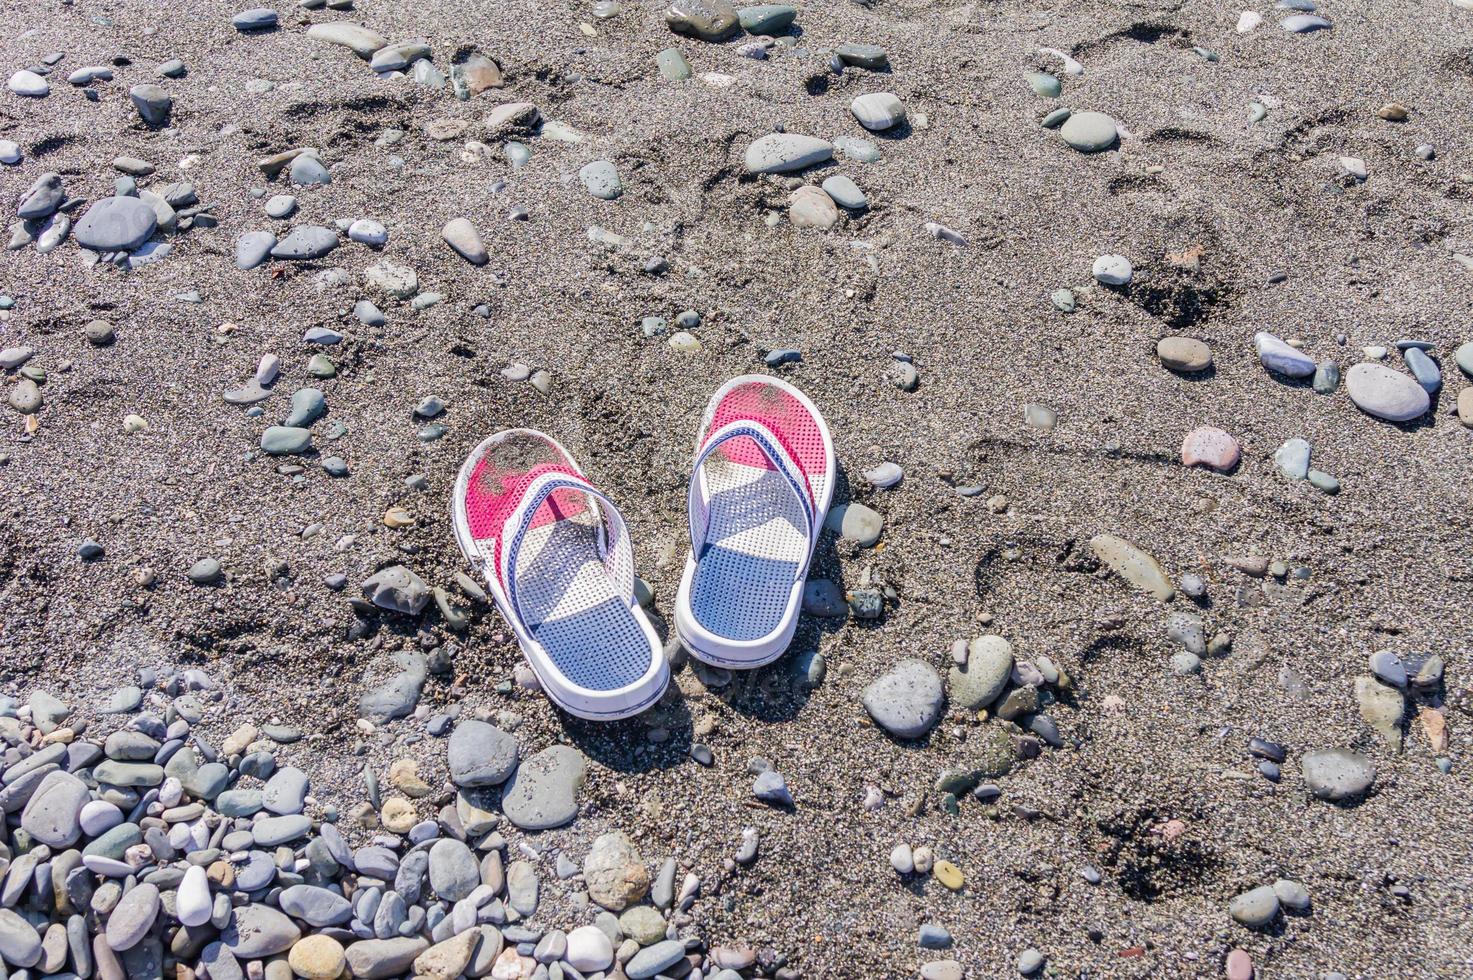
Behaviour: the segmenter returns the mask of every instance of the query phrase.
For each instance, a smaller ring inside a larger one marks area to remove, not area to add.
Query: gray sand
[[[1216,976],[1229,949],[1246,948],[1265,977],[1457,977],[1473,971],[1466,680],[1473,436],[1452,410],[1463,386],[1450,352],[1470,335],[1468,191],[1473,14],[1444,2],[1327,5],[1334,30],[1293,36],[1266,5],[1264,26],[1239,36],[1233,4],[958,5],[905,0],[805,5],[798,46],[761,61],[670,33],[650,0],[599,22],[583,3],[362,1],[356,12],[281,10],[280,30],[246,37],[229,27],[230,3],[64,5],[0,2],[4,75],[63,50],[45,100],[0,93],[0,134],[26,153],[0,175],[6,206],[48,169],[89,202],[111,193],[113,156],[138,156],[159,168],[144,188],[188,178],[220,222],[173,238],[173,255],[131,273],[83,267],[77,246],[0,253],[0,292],[18,300],[0,327],[0,347],[29,344],[47,375],[35,434],[7,407],[0,545],[0,690],[100,699],[140,666],[199,665],[235,686],[242,720],[286,719],[321,737],[280,754],[313,772],[315,796],[347,810],[363,797],[359,769],[411,754],[429,781],[443,777],[444,745],[407,720],[366,738],[354,731],[357,695],[388,674],[394,650],[451,646],[455,679],[432,678],[424,704],[519,713],[524,753],[567,738],[593,760],[583,816],[541,840],[583,848],[606,829],[629,830],[647,857],[675,853],[721,889],[695,906],[700,936],[777,950],[807,977],[910,977],[924,960],[953,955],[975,976],[1006,976],[1031,945],[1060,976]],[[450,590],[461,562],[446,505],[463,454],[496,428],[534,426],[557,436],[622,508],[659,610],[668,618],[686,545],[685,488],[696,425],[712,389],[786,346],[804,355],[777,372],[813,397],[830,422],[850,497],[885,515],[881,548],[824,540],[813,572],[853,588],[868,574],[899,593],[879,623],[804,620],[794,649],[821,649],[829,678],[811,693],[793,685],[790,657],[712,692],[683,668],[665,705],[610,727],[576,722],[533,693],[494,691],[523,661],[496,613],[481,606],[467,634],[385,612],[363,634],[346,599],[375,568],[401,561]],[[1075,696],[1051,707],[1067,745],[1017,765],[994,807],[966,798],[951,817],[929,785],[985,728],[951,714],[921,746],[896,744],[867,722],[858,693],[896,660],[919,656],[944,669],[954,639],[1002,633],[1026,660],[1047,654],[1075,679]],[[1257,330],[1300,340],[1312,358],[1356,363],[1362,346],[1431,340],[1447,385],[1427,419],[1398,427],[1263,372],[1250,341]],[[1453,770],[1442,775],[1414,717],[1399,755],[1359,719],[1352,683],[1378,649],[1446,659]],[[1208,581],[1207,627],[1235,642],[1192,677],[1171,674],[1163,604],[1098,569],[1087,540],[1108,531]],[[428,37],[443,71],[466,45],[499,59],[508,84],[469,101],[375,74],[349,51],[307,39],[304,23],[365,23],[393,41]],[[873,134],[882,162],[840,161],[793,178],[746,176],[741,152],[763,132],[863,136],[848,102],[872,90],[899,94],[913,125],[900,137]],[[316,264],[233,268],[240,233],[361,217],[383,221],[391,237],[380,252],[346,241]],[[1306,799],[1298,758],[1333,745],[1370,752],[1382,773],[1370,798],[1351,808]],[[531,136],[532,162],[514,173],[478,121],[499,101],[525,100],[588,135],[584,145]],[[787,225],[788,189],[841,171],[862,187],[872,207],[826,233]],[[389,323],[372,330],[351,317],[365,267],[384,259],[408,265],[445,301],[422,312],[379,298]],[[327,393],[315,458],[272,460],[256,448],[298,386]],[[1227,900],[1282,876],[1308,886],[1314,910],[1253,933],[1230,921]],[[1086,157],[1037,122],[1058,105],[1108,112],[1127,132],[1117,150]],[[172,56],[190,69],[170,90],[176,132],[143,129],[126,94]],[[1179,466],[1181,436],[1208,423],[1237,436],[1244,460],[1229,477]],[[293,191],[257,171],[257,158],[300,145],[320,148],[333,184]],[[901,883],[886,857],[898,842],[929,845],[967,874],[959,895],[927,877]],[[1344,486],[1335,497],[1277,474],[1272,451],[1297,436]],[[1179,333],[1212,346],[1215,371],[1183,378],[1159,366],[1155,341]],[[271,351],[284,374],[257,420],[222,401]],[[315,325],[344,330],[336,379],[311,380],[302,332]],[[1034,96],[1023,75],[1060,66],[1036,48],[1063,48],[1086,66],[1055,101]],[[747,762],[771,759],[798,799],[793,813],[754,803]],[[850,40],[885,46],[891,72],[828,71],[828,50]],[[695,355],[642,335],[641,319],[699,312]],[[479,229],[491,261],[469,266],[439,239],[444,222],[464,215]],[[1311,570],[1308,580],[1249,579],[1226,563],[1248,553]],[[1136,266],[1128,289],[1086,288],[1095,256],[1120,252]],[[624,196],[593,199],[575,175],[594,158],[618,164]],[[1289,748],[1279,784],[1258,777],[1245,747],[1258,734]],[[430,393],[448,402],[445,438],[422,444],[412,407]],[[65,74],[128,58],[87,103]],[[886,379],[893,351],[913,356],[922,383],[908,394]],[[857,474],[888,459],[907,472],[897,489],[872,491]],[[756,865],[723,873],[748,824],[763,836]],[[291,222],[272,222],[252,187],[299,197]],[[946,955],[916,948],[921,921],[949,927],[957,943]],[[199,588],[183,573],[205,555],[223,562],[226,584]],[[674,45],[698,77],[666,82],[653,59]],[[512,362],[551,372],[550,394],[499,375]],[[689,761],[692,726],[712,724],[713,769]],[[436,143],[421,128],[445,116],[472,124],[462,138]],[[115,323],[117,343],[93,349],[81,327],[98,316]],[[1051,435],[1024,424],[1027,402],[1058,412]],[[1337,180],[1340,155],[1366,160],[1366,183]],[[595,223],[636,243],[614,251],[587,240]],[[1061,315],[1047,296],[1075,286],[1080,309]],[[312,273],[336,266],[350,283],[318,291]],[[921,230],[931,220],[967,236],[959,248]],[[351,475],[330,480],[317,462],[342,455]],[[1412,110],[1403,124],[1376,117],[1391,99]],[[394,531],[381,518],[395,504],[416,518]],[[1285,666],[1304,679],[1302,699],[1278,683]],[[107,549],[96,563],[74,555],[88,537]],[[877,812],[861,806],[867,784],[888,794]],[[489,143],[474,163],[459,159],[467,140]],[[285,461],[307,466],[302,483],[275,471]],[[408,134],[388,150],[373,141],[391,127]],[[641,272],[653,254],[670,260],[664,276]],[[1197,270],[1167,261],[1199,247]]]

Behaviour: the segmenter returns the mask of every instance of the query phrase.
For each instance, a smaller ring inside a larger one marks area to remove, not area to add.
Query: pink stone
[[[1248,953],[1241,949],[1233,949],[1226,958],[1225,971],[1228,980],[1252,980],[1254,973],[1254,969],[1252,960]]]
[[[1189,432],[1183,442],[1181,454],[1182,465],[1204,465],[1219,472],[1228,473],[1237,465],[1240,455],[1238,442],[1228,433],[1212,426],[1204,426]]]

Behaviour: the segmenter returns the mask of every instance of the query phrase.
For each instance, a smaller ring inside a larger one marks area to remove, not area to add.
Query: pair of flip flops
[[[636,599],[632,549],[627,528],[613,501],[592,485],[567,450],[551,437],[531,429],[512,429],[490,436],[471,453],[460,470],[452,506],[453,525],[461,550],[487,580],[492,595],[548,696],[568,712],[587,719],[610,720],[638,714],[659,699],[669,680],[657,633]],[[680,641],[700,660],[729,669],[755,668],[777,659],[788,646],[797,626],[807,567],[819,539],[835,483],[835,458],[829,429],[811,400],[787,383],[761,376],[741,376],[726,383],[711,398],[699,428],[688,499],[691,546],[676,598],[674,622]]]

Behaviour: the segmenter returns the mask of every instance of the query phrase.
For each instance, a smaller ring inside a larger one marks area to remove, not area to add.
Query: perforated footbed
[[[798,488],[775,466],[756,438],[738,436],[718,445],[700,466],[706,494],[704,538],[696,549],[689,607],[698,623],[712,634],[741,642],[769,636],[782,625],[794,585],[802,574],[811,550],[805,504],[798,494],[811,491],[816,497],[824,491],[828,461],[821,430],[809,410],[788,392],[767,383],[755,382],[732,389],[715,408],[703,431],[708,434],[732,422],[757,422],[771,432],[801,470],[807,486]]]
[[[632,553],[621,523],[609,519],[597,498],[576,488],[557,487],[528,514],[516,514],[533,482],[544,476],[581,479],[571,461],[553,443],[530,433],[513,433],[485,448],[466,483],[465,518],[489,574],[495,575],[527,629],[567,680],[589,690],[606,691],[628,686],[643,677],[657,653],[633,613],[630,600],[633,587]],[[515,548],[504,577],[501,572],[503,548]],[[514,541],[519,528],[525,528],[519,544]]]

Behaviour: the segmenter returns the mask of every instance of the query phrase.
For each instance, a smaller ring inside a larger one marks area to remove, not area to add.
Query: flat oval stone
[[[586,765],[581,753],[569,746],[552,745],[522,763],[506,784],[502,799],[502,812],[519,828],[525,830],[543,830],[561,826],[572,821],[577,812],[577,792],[583,783]]]
[[[871,70],[882,70],[888,66],[888,57],[885,49],[871,44],[846,43],[836,47],[834,52],[844,64],[860,67]]]
[[[237,269],[244,270],[252,269],[266,262],[276,244],[276,236],[268,230],[244,233],[237,241],[235,259]]]
[[[1157,354],[1163,365],[1171,370],[1186,373],[1193,373],[1206,370],[1212,363],[1212,355],[1210,347],[1205,343],[1194,338],[1180,337],[1167,337],[1158,341]]]
[[[825,179],[821,185],[824,192],[828,194],[838,206],[853,211],[860,211],[866,209],[868,204],[866,196],[853,180],[843,174],[836,174]]]
[[[822,188],[806,185],[795,190],[789,197],[789,220],[796,228],[814,228],[822,230],[829,230],[839,221],[839,213],[833,200]]]
[[[954,664],[949,671],[947,682],[948,693],[953,703],[974,712],[995,702],[1006,686],[1014,667],[1014,651],[1011,643],[1001,636],[985,635],[973,639],[967,646],[967,660],[965,664]]]
[[[29,70],[22,69],[17,71],[9,77],[8,86],[13,93],[21,96],[37,98],[44,97],[49,94],[49,84],[45,78]]]
[[[1224,430],[1208,425],[1190,431],[1184,439],[1181,454],[1181,461],[1184,466],[1202,465],[1222,473],[1230,472],[1239,462],[1240,450],[1237,440]]]
[[[1420,417],[1428,411],[1431,402],[1428,392],[1415,380],[1383,364],[1363,362],[1352,366],[1346,374],[1346,389],[1352,400],[1362,411],[1381,419],[1396,422],[1408,421]]]
[[[1300,34],[1329,29],[1333,26],[1331,22],[1322,17],[1308,14],[1298,14],[1285,18],[1281,23],[1282,30]]]
[[[239,12],[231,18],[231,24],[239,32],[263,31],[275,27],[278,22],[278,16],[275,10],[269,8],[259,7]]]
[[[794,6],[783,4],[764,4],[741,8],[738,12],[739,21],[742,28],[752,35],[772,35],[787,29],[794,21],[797,11]]]
[[[43,947],[41,936],[25,918],[8,908],[0,908],[0,955],[4,962],[24,970],[36,965],[41,959]]]
[[[300,937],[300,929],[282,912],[263,904],[253,904],[235,908],[227,925],[221,932],[221,942],[237,958],[245,960],[258,959],[287,952]]]
[[[518,746],[514,737],[484,721],[470,720],[460,723],[449,740],[447,760],[452,781],[460,787],[480,787],[500,785],[506,781],[515,769],[518,758]]]
[[[622,194],[622,184],[616,167],[612,162],[605,160],[594,160],[580,169],[579,176],[585,187],[592,196],[604,200],[614,200]]]
[[[863,127],[871,131],[881,131],[889,129],[905,121],[906,117],[906,110],[901,100],[893,92],[868,93],[857,97],[851,103],[851,112]]]
[[[251,828],[254,837],[258,845],[265,847],[273,847],[305,837],[311,831],[311,821],[308,817],[298,814],[264,818],[256,821]]]
[[[442,237],[451,248],[470,264],[478,266],[486,264],[489,260],[489,254],[479,234],[472,223],[467,219],[462,217],[453,219],[446,224],[442,231]]]
[[[1417,381],[1431,396],[1441,389],[1442,381],[1440,367],[1421,348],[1409,347],[1403,351],[1403,359]]]
[[[1461,371],[1473,379],[1473,340],[1459,346],[1454,353],[1455,362]]]
[[[1097,257],[1092,266],[1092,276],[1103,285],[1116,286],[1128,285],[1133,276],[1133,266],[1125,256],[1117,254],[1108,254]]]
[[[338,237],[336,231],[320,226],[304,225],[294,229],[270,250],[270,255],[274,258],[301,261],[319,258],[331,252],[338,244]]]
[[[318,928],[345,923],[352,917],[352,907],[346,898],[327,888],[308,885],[294,885],[283,890],[278,897],[278,902],[283,912],[312,926]]]
[[[1150,592],[1162,601],[1169,600],[1175,593],[1175,589],[1154,558],[1131,543],[1113,535],[1101,534],[1091,538],[1090,547],[1095,556],[1132,585]]]
[[[369,59],[379,49],[385,47],[388,43],[386,39],[374,32],[362,26],[348,22],[337,22],[312,25],[307,32],[308,37],[348,48],[364,59]]]
[[[873,681],[864,690],[861,702],[871,717],[881,728],[900,739],[918,739],[927,734],[941,718],[945,703],[945,697],[940,676],[931,665],[919,660],[906,659]]]
[[[147,883],[138,885],[124,895],[107,920],[106,931],[106,941],[109,947],[117,952],[127,950],[138,944],[153,926],[160,907],[160,893],[156,886]]]
[[[1371,759],[1364,755],[1345,748],[1338,748],[1307,753],[1302,757],[1302,767],[1305,780],[1311,794],[1320,799],[1337,802],[1358,796],[1370,788],[1376,778],[1376,768]]]
[[[21,818],[21,825],[36,841],[56,849],[63,849],[74,843],[81,834],[80,817],[82,808],[90,800],[90,791],[83,781],[70,773],[55,770],[44,778],[25,806]]]
[[[649,980],[679,962],[685,955],[685,944],[678,940],[667,940],[642,949],[626,964],[624,971],[629,980]]]
[[[101,252],[133,251],[149,239],[158,224],[154,209],[136,197],[108,197],[100,200],[90,207],[75,227],[74,236],[83,247]]]
[[[302,453],[311,447],[311,431],[306,429],[282,426],[271,426],[264,431],[261,438],[261,449],[271,455],[290,455]]]
[[[830,159],[834,150],[832,144],[814,137],[788,133],[771,133],[758,138],[750,144],[745,152],[744,163],[749,172],[762,174],[781,173],[799,170]]]
[[[1112,118],[1102,113],[1090,111],[1072,113],[1059,129],[1060,136],[1066,144],[1081,152],[1091,153],[1107,150],[1116,143],[1118,136],[1116,124]]]

